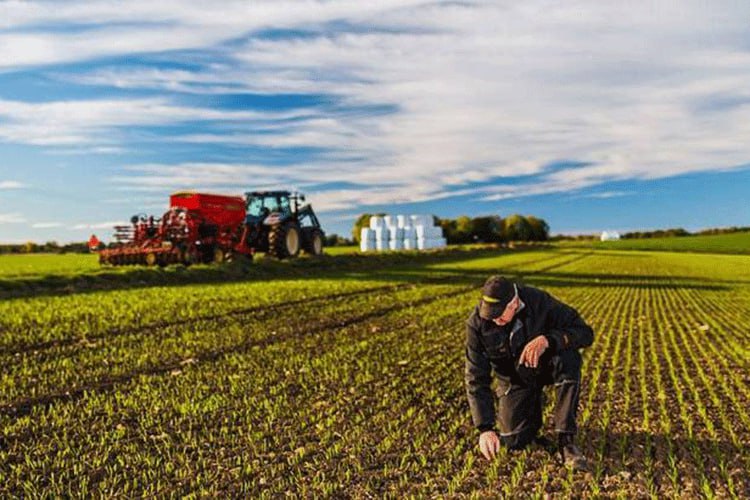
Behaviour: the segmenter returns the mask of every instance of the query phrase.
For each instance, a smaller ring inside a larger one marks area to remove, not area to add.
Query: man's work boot
[[[555,444],[551,440],[546,437],[542,435],[538,435],[534,437],[532,442],[539,447],[551,454],[553,454],[556,450]]]
[[[574,434],[560,433],[559,436],[559,448],[564,465],[570,467],[576,471],[588,471],[588,464],[586,459],[580,450],[574,443]]]

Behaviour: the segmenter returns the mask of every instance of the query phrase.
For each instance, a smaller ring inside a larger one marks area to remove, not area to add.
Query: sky
[[[750,1],[579,2],[525,1],[229,1],[221,2],[131,0],[124,2],[88,0],[44,2],[0,1],[0,242],[83,241],[93,233],[108,241],[112,227],[138,213],[163,214],[171,191],[190,190],[239,195],[250,190],[283,188],[304,192],[328,233],[349,234],[354,220],[360,213],[428,213],[443,217],[526,214],[545,218],[554,234],[679,227],[690,229],[750,224]]]

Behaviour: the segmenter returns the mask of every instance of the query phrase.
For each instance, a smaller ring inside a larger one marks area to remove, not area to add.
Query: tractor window
[[[251,198],[248,203],[247,212],[250,216],[258,217],[261,215],[261,211],[263,207],[263,198]]]
[[[289,198],[285,197],[280,197],[279,199],[279,203],[280,211],[284,213],[291,213],[290,203]]]
[[[300,216],[298,220],[299,222],[300,227],[310,227],[314,226],[312,219],[308,213],[302,213],[304,214],[300,214]]]
[[[276,197],[266,197],[265,200],[265,208],[266,208],[271,212],[280,212],[278,200]]]

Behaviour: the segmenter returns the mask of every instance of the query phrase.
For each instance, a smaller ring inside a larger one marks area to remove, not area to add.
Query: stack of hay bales
[[[443,247],[447,245],[442,233],[442,228],[434,225],[433,217],[428,215],[413,215],[409,216],[403,215],[387,215],[383,216],[371,216],[369,223],[370,227],[361,229],[360,248],[362,252],[390,250],[423,250]]]
[[[417,215],[413,215],[411,218],[416,237],[416,249],[423,250],[444,247],[446,246],[446,240],[443,236],[442,228],[434,225],[434,221],[431,216]]]
[[[375,250],[376,243],[375,242],[375,231],[370,228],[362,228],[360,235],[360,249],[362,252],[366,252]]]

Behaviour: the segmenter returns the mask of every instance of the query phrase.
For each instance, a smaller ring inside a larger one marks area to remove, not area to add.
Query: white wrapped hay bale
[[[422,225],[423,226],[427,226],[431,227],[435,225],[433,215],[418,214],[420,215],[411,215],[410,217],[412,226]]]
[[[404,249],[409,250],[417,250],[417,238],[416,229],[412,227],[408,227],[403,229],[404,232],[403,236],[404,246],[403,244]]]
[[[397,227],[402,228],[403,228],[407,227],[411,225],[411,218],[405,215],[397,215],[396,218]]]
[[[404,240],[402,239],[391,239],[389,242],[389,249],[392,250],[403,250],[404,248]]]
[[[369,221],[369,225],[371,229],[376,229],[380,228],[384,226],[384,222],[382,217],[378,216],[371,216]]]
[[[391,250],[403,250],[403,245],[404,229],[393,226],[392,225],[389,229],[389,234],[390,236],[388,244],[388,248]]]
[[[385,226],[391,227],[396,226],[395,219],[392,215],[386,215],[382,218]]]
[[[389,250],[390,240],[384,240],[376,239],[375,242],[375,249],[378,251],[382,251]]]
[[[373,251],[375,248],[375,230],[368,228],[362,228],[360,234],[360,250],[363,252]]]
[[[438,248],[445,246],[443,238],[417,238],[417,248],[420,250],[428,250]]]
[[[391,241],[403,241],[404,237],[404,230],[403,228],[393,227],[394,228],[389,228],[390,238]]]
[[[375,238],[374,241],[376,250],[381,251],[389,249],[390,235],[390,231],[387,227],[383,226],[374,230],[375,234]]]
[[[442,228],[435,226],[416,225],[415,227],[417,238],[430,239],[435,239],[439,238],[443,236],[442,232]]]
[[[390,234],[390,229],[382,225],[381,227],[374,229],[374,239],[377,241],[384,241],[386,242],[391,239]]]

